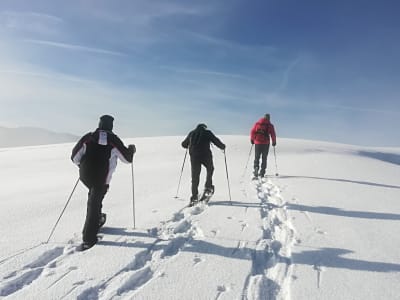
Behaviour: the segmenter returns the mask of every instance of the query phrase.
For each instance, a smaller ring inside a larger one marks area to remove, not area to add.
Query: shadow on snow
[[[257,265],[264,260],[263,267],[267,268],[273,267],[274,263],[270,264],[271,252],[264,250],[258,250],[246,247],[241,248],[233,247],[226,247],[201,240],[188,239],[182,238],[186,241],[180,241],[180,245],[179,249],[170,249],[170,245],[165,245],[157,244],[163,240],[157,239],[154,243],[135,242],[131,243],[127,242],[122,243],[110,241],[100,241],[97,245],[138,248],[142,248],[147,252],[160,250],[164,253],[163,257],[174,255],[180,251],[185,252],[190,252],[198,254],[206,254],[217,255],[229,258],[248,260],[253,262],[253,268],[252,273],[257,273]],[[322,249],[305,251],[298,253],[293,253],[291,259],[287,258],[288,262],[313,266],[318,266],[354,270],[376,272],[400,272],[400,264],[369,261],[343,257],[344,254],[354,253],[350,250],[337,248],[320,248]]]
[[[270,210],[275,208],[279,208],[286,207],[291,210],[305,211],[315,213],[347,217],[356,218],[374,219],[391,220],[400,220],[400,214],[387,213],[375,212],[369,212],[346,210],[340,209],[340,208],[324,206],[311,206],[303,205],[299,204],[287,203],[281,206],[276,205],[271,203],[259,204],[261,203],[250,203],[246,202],[244,203],[240,202],[232,201],[232,206],[235,206],[249,208],[256,208],[265,207]],[[231,205],[229,201],[219,201],[215,202],[209,203],[210,206],[217,206],[221,205],[223,206],[227,206]]]
[[[305,251],[298,253],[292,253],[292,260],[294,264],[300,264],[313,266],[346,269],[363,271],[378,272],[400,272],[400,264],[378,262],[374,262],[343,257],[346,254],[352,253],[354,252],[346,249],[334,248],[320,248],[322,249]]]
[[[323,214],[339,216],[355,218],[375,219],[390,220],[400,220],[400,215],[398,214],[387,213],[373,212],[366,212],[360,211],[344,210],[339,208],[323,206],[311,206],[296,204],[287,204],[286,207],[291,210],[307,211],[308,212]]]
[[[400,165],[400,154],[390,153],[381,152],[373,151],[359,151],[356,153],[360,156],[362,156],[379,160],[397,165]]]
[[[297,176],[283,175],[285,176],[280,176],[280,178],[285,179],[315,179],[322,180],[335,181],[347,183],[351,183],[367,185],[380,187],[389,188],[393,188],[400,189],[400,186],[392,185],[363,181],[350,180],[346,179],[332,178],[316,177],[308,176]]]

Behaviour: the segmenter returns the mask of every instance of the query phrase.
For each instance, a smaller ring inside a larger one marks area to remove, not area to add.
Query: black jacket
[[[132,162],[134,151],[131,147],[127,148],[119,138],[117,135],[110,131],[96,129],[96,131],[88,133],[81,138],[72,150],[71,160],[79,166],[80,178],[85,185],[89,187],[97,185],[109,184],[112,174],[115,170],[117,163],[117,159],[120,158],[123,162],[128,163]]]
[[[189,148],[189,154],[193,156],[200,156],[211,155],[210,144],[211,143],[215,144],[219,149],[224,150],[226,146],[209,130],[206,129],[202,126],[198,126],[195,130],[191,131],[182,143],[182,148]]]

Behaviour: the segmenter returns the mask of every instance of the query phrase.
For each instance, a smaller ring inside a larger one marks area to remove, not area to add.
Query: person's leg
[[[264,144],[266,145],[259,145],[263,147],[261,147],[261,155],[262,155],[261,159],[262,159],[260,172],[260,176],[263,177],[265,174],[266,169],[267,165],[267,158],[269,150],[269,144]]]
[[[210,155],[206,157],[205,156],[202,162],[203,164],[206,168],[207,174],[206,178],[205,187],[207,189],[213,190],[214,192],[214,187],[212,183],[212,177],[214,172],[214,168],[212,155]]]
[[[261,147],[259,147],[263,145],[255,144],[255,151],[254,168],[254,176],[258,176],[259,166],[259,162],[261,154]]]
[[[97,235],[99,227],[99,221],[101,213],[102,201],[107,191],[108,186],[99,186],[91,187],[88,194],[87,211],[86,218],[83,230],[83,242],[89,244],[93,244],[97,242]]]
[[[196,157],[191,156],[191,166],[192,184],[191,188],[192,192],[192,198],[190,199],[197,199],[198,195],[198,187],[200,179],[201,165],[201,164],[200,160]]]

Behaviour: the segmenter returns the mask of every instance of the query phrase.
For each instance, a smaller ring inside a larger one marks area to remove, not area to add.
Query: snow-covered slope
[[[70,134],[54,132],[39,128],[30,127],[8,128],[4,127],[0,127],[0,148],[7,147],[27,146],[38,145],[54,144],[71,142],[76,141],[78,137]]]
[[[214,181],[216,191],[208,206],[185,207],[190,196],[190,161],[186,160],[180,188],[176,199],[179,177],[185,152],[179,145],[183,137],[168,137],[127,139],[125,143],[136,143],[137,151],[134,161],[135,218],[136,228],[133,228],[132,166],[119,163],[102,209],[109,215],[102,233],[102,239],[93,249],[78,253],[74,247],[80,242],[80,233],[85,217],[87,190],[79,183],[49,243],[45,243],[77,180],[77,169],[69,160],[72,144],[0,149],[1,210],[0,214],[0,297],[7,299],[398,299],[400,272],[400,237],[397,231],[400,222],[400,148],[375,149],[312,141],[279,139],[277,149],[277,171],[272,148],[269,156],[268,177],[261,181],[251,181],[252,155],[248,161],[250,147],[247,136],[221,136],[227,147],[226,154],[231,196],[230,200],[224,154],[219,149],[213,148],[215,166]]]

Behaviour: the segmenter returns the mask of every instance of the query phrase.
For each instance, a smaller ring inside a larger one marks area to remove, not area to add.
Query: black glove
[[[272,146],[276,147],[274,146],[276,146],[276,142],[275,142],[271,144],[273,145]]]
[[[221,149],[224,150],[226,149],[226,145],[224,143]]]
[[[134,154],[136,152],[136,148],[134,144],[130,144],[128,147],[129,150]]]
[[[253,146],[254,142],[251,138],[251,143]]]

